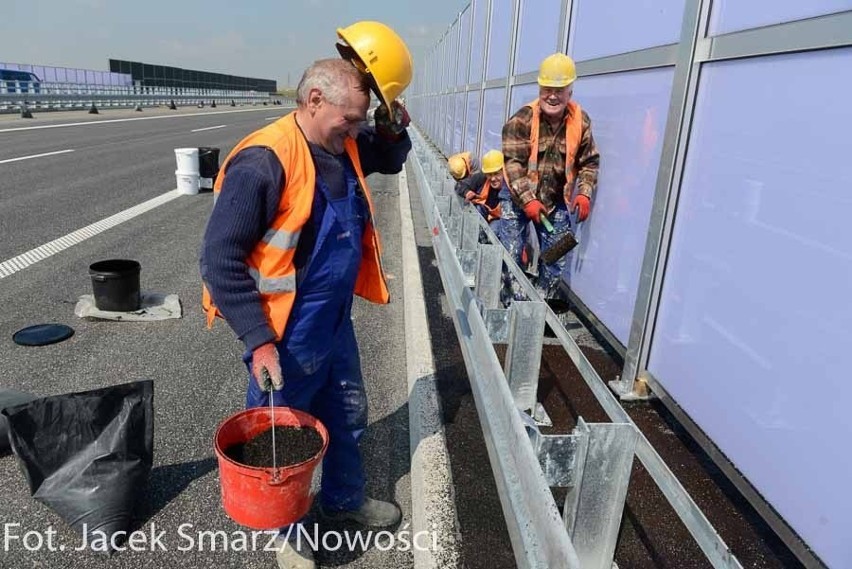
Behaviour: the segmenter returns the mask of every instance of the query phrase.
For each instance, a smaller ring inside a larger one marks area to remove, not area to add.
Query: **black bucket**
[[[213,147],[199,147],[199,170],[201,178],[214,178],[217,176],[219,169],[219,157],[220,149]]]
[[[113,259],[93,263],[89,268],[89,273],[91,277],[95,302],[97,309],[106,311],[127,312],[138,310],[141,306],[140,281],[140,274],[141,266],[137,261],[122,259]]]

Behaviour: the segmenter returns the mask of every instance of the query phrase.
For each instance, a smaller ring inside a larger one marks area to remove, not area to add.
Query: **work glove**
[[[476,195],[474,192],[470,190],[466,192],[464,197],[465,201],[465,202],[469,203],[473,201],[475,199]]]
[[[253,350],[252,355],[252,365],[251,363],[252,374],[260,387],[262,391],[268,391],[271,387],[276,390],[281,390],[283,387],[283,376],[280,365],[278,352],[274,343],[266,343]]]
[[[579,194],[573,199],[572,206],[572,210],[578,210],[578,221],[581,222],[586,220],[590,212],[590,200],[586,195]]]
[[[523,210],[527,217],[535,223],[539,223],[541,216],[547,216],[547,210],[541,201],[534,199],[524,205]]]
[[[393,116],[389,113],[386,105],[382,104],[377,108],[374,115],[376,128],[376,132],[385,139],[392,141],[396,141],[401,135],[410,123],[410,117],[406,109],[398,101],[393,101],[391,105]]]

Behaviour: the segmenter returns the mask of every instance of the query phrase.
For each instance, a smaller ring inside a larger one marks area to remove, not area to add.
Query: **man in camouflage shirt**
[[[574,62],[566,54],[558,53],[543,59],[539,72],[539,97],[516,112],[502,128],[502,143],[506,170],[512,198],[502,203],[503,218],[501,239],[520,266],[522,249],[527,237],[527,220],[531,221],[539,240],[541,251],[547,250],[568,232],[576,230],[575,224],[588,218],[598,177],[599,154],[593,138],[589,116],[577,103],[571,100],[576,73]],[[546,299],[559,299],[559,283],[568,262],[567,254],[550,265],[540,261],[534,283]],[[553,227],[553,233],[548,232],[540,221],[544,215]],[[523,297],[513,291],[515,298]]]

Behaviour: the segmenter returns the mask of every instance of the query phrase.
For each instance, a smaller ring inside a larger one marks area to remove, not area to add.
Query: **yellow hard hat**
[[[388,107],[404,90],[411,82],[413,65],[410,53],[405,43],[392,29],[381,23],[373,21],[361,21],[344,28],[337,28],[337,34],[347,45],[336,45],[341,56],[351,61],[371,78],[372,85],[377,95]]]
[[[449,171],[452,177],[457,180],[463,179],[469,174],[470,152],[462,152],[453,155],[448,158],[448,165]]]
[[[570,57],[563,53],[555,53],[545,58],[540,65],[538,80],[539,85],[545,87],[561,88],[569,85],[577,79],[575,63]]]
[[[482,157],[481,170],[483,173],[488,174],[495,173],[503,169],[504,161],[504,156],[502,152],[498,150],[490,150]]]

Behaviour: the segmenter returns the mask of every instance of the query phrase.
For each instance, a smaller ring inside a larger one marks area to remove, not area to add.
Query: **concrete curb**
[[[402,240],[404,303],[411,456],[412,534],[416,535],[420,532],[429,532],[431,546],[426,548],[413,547],[414,569],[453,569],[461,566],[460,545],[452,477],[439,400],[420,271],[415,240],[406,172],[402,170],[399,177],[399,196]]]

